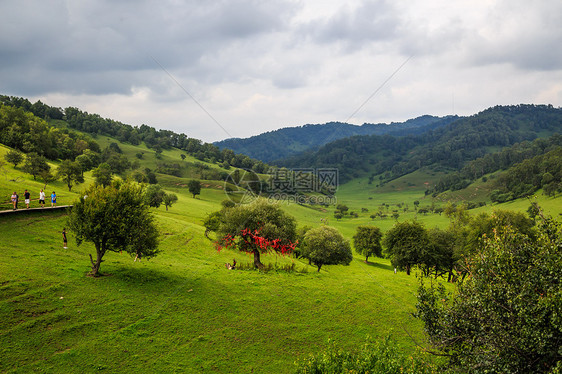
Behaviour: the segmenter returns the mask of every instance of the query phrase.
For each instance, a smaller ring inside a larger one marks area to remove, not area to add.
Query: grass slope
[[[204,237],[201,222],[207,214],[220,208],[220,201],[225,198],[220,182],[208,181],[199,198],[193,199],[184,186],[187,179],[158,175],[166,190],[176,193],[179,199],[167,212],[163,207],[154,210],[161,235],[161,254],[149,261],[135,262],[127,254],[107,253],[100,269],[106,276],[94,279],[86,276],[93,247],[87,243],[77,247],[70,233],[68,250],[63,249],[61,231],[66,221],[65,215],[51,211],[0,216],[0,338],[0,372],[14,373],[35,372],[57,373],[118,372],[239,372],[284,373],[293,371],[293,360],[326,347],[329,338],[335,339],[344,348],[357,348],[369,334],[377,339],[391,332],[405,353],[415,347],[411,337],[423,342],[422,325],[410,316],[415,304],[416,277],[394,272],[388,260],[378,259],[366,265],[358,255],[349,266],[325,266],[319,274],[304,262],[274,255],[263,256],[264,263],[290,264],[294,260],[298,270],[308,269],[307,273],[228,271],[223,265],[234,257],[240,262],[252,262],[250,257],[228,250],[216,251],[212,242]],[[431,198],[424,195],[425,183],[433,175],[420,173],[378,188],[361,178],[340,187],[337,199],[359,213],[359,218],[333,219],[333,206],[323,210],[281,202],[282,207],[297,218],[299,225],[318,226],[324,217],[350,239],[358,224],[375,224],[385,231],[396,222],[392,218],[371,220],[369,216],[387,202],[390,212],[400,204],[408,205],[408,212],[400,212],[399,220],[418,218],[429,227],[448,225],[446,218],[435,214],[419,215],[414,211],[414,201],[420,201],[420,206],[431,205]],[[19,192],[26,188],[38,192],[42,185],[9,165],[4,165],[5,178],[0,178],[0,192],[5,200],[14,189]],[[62,183],[56,182],[47,187],[61,192],[61,203],[70,203],[92,179],[87,173],[87,182],[69,193]],[[539,194],[539,202],[552,214],[561,213],[560,198],[548,199]],[[528,208],[528,201],[522,200],[500,206],[520,210]],[[162,160],[179,160],[179,151],[163,151]],[[144,148],[120,145],[128,156]],[[151,167],[153,159],[147,150],[141,165]],[[0,158],[8,150],[0,146]],[[490,210],[489,206],[474,211]]]

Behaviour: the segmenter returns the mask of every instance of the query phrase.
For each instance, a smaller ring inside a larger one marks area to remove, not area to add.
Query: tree
[[[189,184],[188,182],[188,187],[189,191],[193,196],[194,199],[195,197],[195,196],[200,194],[201,188],[201,182],[197,180],[190,180]]]
[[[148,206],[157,208],[161,205],[164,200],[165,193],[162,189],[160,185],[156,184],[153,185],[149,185],[146,189],[144,193],[144,201]]]
[[[53,175],[50,171],[51,170],[43,170],[39,175],[40,179],[44,184],[43,190],[44,189],[45,189],[48,184],[58,179],[57,178],[57,177]]]
[[[182,153],[180,156],[182,160],[185,160],[186,159],[186,155]]]
[[[7,152],[4,157],[7,162],[14,164],[14,168],[24,160],[24,154],[16,150],[12,149]]]
[[[95,183],[96,185],[100,185],[105,187],[110,185],[112,181],[113,177],[112,175],[111,168],[107,163],[101,163],[97,168],[93,170],[92,174],[95,179]]]
[[[220,249],[226,247],[234,247],[240,251],[254,254],[254,267],[259,268],[263,266],[260,259],[261,254],[272,252],[289,253],[295,249],[296,223],[295,218],[285,213],[278,205],[271,203],[264,199],[257,199],[253,202],[225,209],[223,218],[217,233],[218,238],[216,246]]]
[[[474,256],[466,260],[471,275],[458,285],[455,293],[448,293],[442,286],[420,284],[416,316],[422,320],[431,343],[438,349],[439,353],[449,358],[449,365],[465,373],[537,373],[560,372],[562,332],[561,318],[562,282],[562,225],[549,218],[540,217],[537,236],[533,238],[507,226],[502,231],[484,239]]]
[[[215,212],[208,214],[206,218],[205,218],[203,222],[203,226],[205,227],[205,236],[209,239],[210,239],[209,234],[211,232],[215,232],[219,230],[223,217],[223,212],[221,211],[215,211]]]
[[[302,252],[302,256],[308,259],[318,267],[318,273],[323,265],[339,265],[337,264],[349,265],[353,259],[349,241],[343,237],[341,233],[335,228],[328,226],[322,226],[308,230],[304,237],[305,245]]]
[[[78,245],[85,241],[93,243],[96,250],[96,261],[90,253],[90,261],[92,266],[91,275],[98,276],[102,259],[107,251],[125,251],[133,256],[150,258],[158,253],[158,232],[154,222],[153,217],[144,201],[141,186],[131,183],[115,183],[109,186],[95,185],[86,190],[87,198],[81,197],[75,202],[68,219],[68,225],[71,231],[75,233],[76,239]]]
[[[70,192],[72,187],[76,183],[83,183],[84,179],[82,171],[82,168],[78,162],[74,162],[69,160],[63,160],[61,164],[57,170],[57,177],[62,179],[67,185]]]
[[[165,193],[163,198],[163,202],[166,208],[166,211],[168,211],[168,207],[171,207],[178,199],[177,195],[176,195],[172,193]]]
[[[76,157],[75,160],[80,166],[80,167],[82,174],[92,169],[93,165],[91,159],[88,155],[83,154]]]
[[[405,269],[408,275],[410,275],[410,271],[413,266],[420,264],[424,264],[427,260],[427,252],[429,248],[429,239],[426,231],[422,224],[416,221],[411,222],[406,221],[401,223],[396,223],[386,234],[383,241],[387,253],[391,260],[392,265],[400,270]]]
[[[39,176],[42,172],[51,170],[49,166],[45,157],[41,156],[34,152],[32,152],[27,154],[25,163],[22,169],[27,173],[31,174],[35,180],[37,176]]]
[[[364,262],[368,262],[369,255],[370,256],[382,257],[382,246],[381,244],[382,234],[379,228],[374,226],[358,226],[356,233],[353,237],[354,245],[356,252],[366,257]]]

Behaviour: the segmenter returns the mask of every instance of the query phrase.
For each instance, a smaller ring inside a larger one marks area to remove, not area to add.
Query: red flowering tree
[[[226,209],[222,212],[223,216],[218,232],[217,248],[235,248],[243,252],[254,254],[254,267],[262,268],[261,254],[276,252],[284,254],[290,253],[295,249],[296,223],[294,218],[286,213],[276,204],[271,203],[264,199],[259,199],[252,203],[240,205]]]

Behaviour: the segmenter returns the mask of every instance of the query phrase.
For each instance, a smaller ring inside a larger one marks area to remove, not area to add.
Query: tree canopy
[[[316,265],[319,272],[323,265],[349,265],[353,259],[350,244],[337,229],[329,226],[321,226],[307,231],[304,237],[305,244],[300,254]]]
[[[381,244],[382,234],[379,228],[374,226],[358,226],[356,233],[353,238],[354,244],[355,249],[357,253],[362,255],[366,257],[365,260],[367,262],[370,256],[382,257],[382,246]]]
[[[108,186],[94,185],[85,191],[86,198],[82,197],[75,202],[68,219],[68,225],[71,231],[75,233],[78,246],[85,241],[92,242],[96,250],[96,261],[90,256],[90,261],[92,266],[91,274],[94,276],[98,275],[102,259],[107,251],[125,251],[133,256],[150,258],[158,253],[158,231],[148,207],[144,202],[141,186],[133,183],[114,183]]]
[[[278,205],[271,203],[264,199],[257,199],[249,204],[244,204],[224,209],[221,222],[217,233],[218,239],[217,244],[219,248],[228,247],[233,247],[243,252],[254,254],[254,267],[259,268],[263,267],[259,255],[271,252],[290,253],[295,249],[296,223],[294,218],[283,211]]]
[[[459,283],[456,292],[449,292],[441,285],[421,285],[418,292],[417,317],[423,321],[430,341],[440,353],[448,357],[450,366],[465,373],[547,373],[556,366],[560,370],[562,338],[562,271],[562,225],[549,218],[541,218],[536,237],[529,236],[508,226],[490,236],[486,236],[475,254],[467,259],[468,275],[464,281]]]

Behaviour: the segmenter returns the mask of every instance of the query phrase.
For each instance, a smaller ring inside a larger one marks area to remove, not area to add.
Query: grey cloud
[[[12,82],[4,82],[7,87],[24,95],[50,91],[101,93],[105,84],[107,93],[127,93],[133,86],[143,84],[144,77],[136,72],[159,71],[160,67],[153,61],[152,56],[168,69],[182,69],[204,80],[208,69],[203,65],[205,58],[216,54],[241,40],[255,39],[286,27],[295,10],[293,3],[282,1],[263,2],[254,0],[243,0],[235,2],[219,1],[165,2],[107,1],[77,2],[9,1],[0,3],[0,12],[3,23],[0,39],[0,66],[10,66],[10,73],[16,75]],[[31,81],[32,77],[41,81]]]
[[[351,48],[360,48],[362,45],[378,41],[388,40],[395,37],[401,22],[400,16],[396,8],[389,2],[385,0],[378,0],[374,1],[365,1],[358,7],[352,10],[343,8],[329,19],[323,20],[316,20],[305,26],[303,30],[307,33],[315,40],[322,43],[326,43],[339,42]]]

